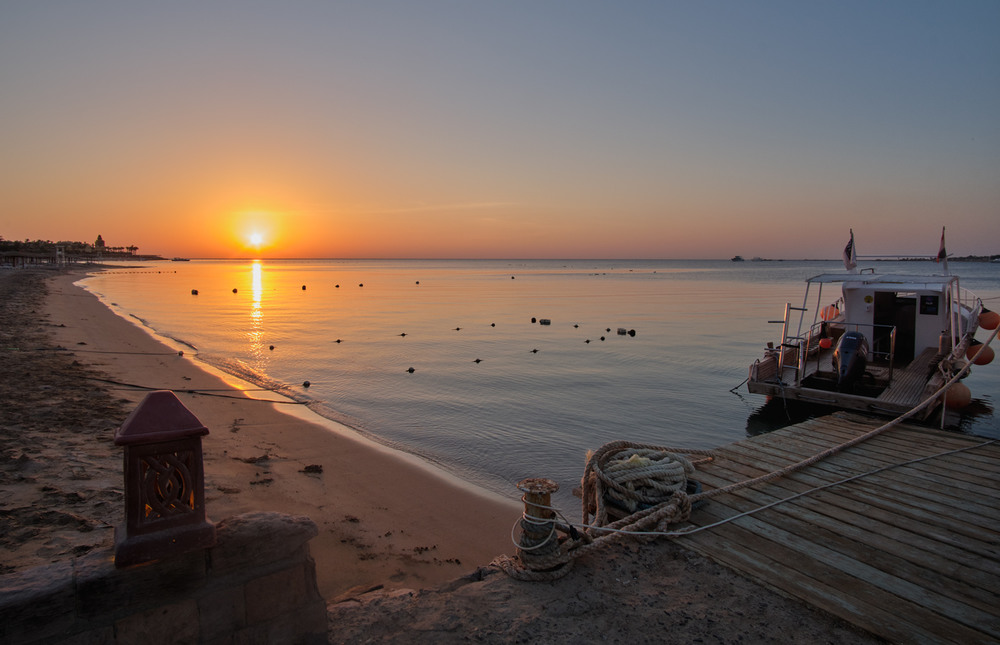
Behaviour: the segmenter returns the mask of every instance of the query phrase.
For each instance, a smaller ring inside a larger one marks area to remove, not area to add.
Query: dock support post
[[[558,484],[550,479],[538,478],[529,478],[518,483],[517,488],[524,493],[522,498],[525,508],[521,523],[522,533],[518,547],[518,554],[521,561],[528,569],[545,569],[545,562],[552,562],[552,566],[559,564],[560,552],[560,543],[556,532],[555,513],[551,507],[551,494],[558,490]]]

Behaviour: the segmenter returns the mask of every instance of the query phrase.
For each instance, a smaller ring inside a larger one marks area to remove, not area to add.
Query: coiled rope
[[[706,526],[668,532],[669,525],[688,520],[693,503],[774,480],[800,470],[885,432],[917,414],[943,397],[949,388],[967,373],[976,359],[1000,332],[998,327],[971,359],[936,391],[911,410],[866,433],[793,464],[760,476],[708,491],[689,495],[686,491],[686,475],[694,471],[694,463],[703,463],[714,458],[711,451],[679,449],[620,441],[607,444],[589,457],[583,478],[583,525],[575,525],[567,521],[555,507],[531,503],[535,510],[547,513],[551,520],[540,520],[525,513],[519,522],[524,533],[518,547],[518,558],[502,555],[490,563],[515,579],[529,581],[550,581],[566,576],[574,560],[626,536],[679,537],[722,525],[751,514],[834,486],[895,467],[990,444],[996,440],[963,449],[941,453],[887,466],[805,491]],[[652,503],[659,496],[669,494],[667,498],[614,522],[607,523],[606,493],[613,501],[634,493],[631,502],[638,508],[644,503]],[[691,462],[681,455],[696,455],[707,457],[699,462]],[[666,475],[663,481],[659,480],[659,473]],[[533,536],[526,544],[524,537]],[[622,477],[613,475],[625,471]]]

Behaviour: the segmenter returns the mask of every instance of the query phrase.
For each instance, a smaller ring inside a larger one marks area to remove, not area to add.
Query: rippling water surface
[[[317,411],[391,445],[416,454],[482,486],[513,497],[513,484],[525,477],[551,477],[563,487],[558,497],[564,509],[575,503],[568,494],[582,473],[586,451],[617,439],[707,449],[788,422],[785,415],[739,386],[766,342],[776,340],[781,328],[766,321],[781,318],[784,302],[801,303],[805,277],[843,269],[839,262],[619,261],[455,261],[405,260],[197,261],[165,262],[109,271],[87,279],[85,285],[121,314],[141,321],[158,334],[195,347],[199,359],[259,383],[278,382]],[[976,369],[967,381],[977,399],[961,430],[1000,438],[1000,423],[991,411],[1000,389],[1000,363]],[[951,263],[953,271],[993,309],[1000,309],[1000,264]],[[879,263],[879,271],[935,271],[934,263]]]

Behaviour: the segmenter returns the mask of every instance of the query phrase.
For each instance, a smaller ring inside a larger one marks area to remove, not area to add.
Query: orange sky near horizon
[[[18,3],[0,9],[0,129],[0,236],[6,239],[96,240],[168,257],[519,258],[837,258],[853,227],[861,253],[935,255],[942,225],[948,227],[948,251],[958,255],[1000,254],[1000,41],[989,26],[1000,24],[1000,3],[968,3],[958,9],[932,3],[805,5],[778,2],[634,7],[630,10],[585,0],[566,7],[523,2],[461,6],[443,2],[232,4],[133,7],[97,0],[87,5]]]

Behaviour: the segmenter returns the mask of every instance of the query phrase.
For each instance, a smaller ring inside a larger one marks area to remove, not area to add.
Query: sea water
[[[470,482],[510,497],[518,497],[514,484],[525,477],[548,477],[561,485],[557,500],[564,509],[576,511],[570,491],[579,484],[588,450],[619,439],[682,448],[711,448],[789,423],[788,410],[747,392],[743,380],[767,341],[777,341],[785,302],[800,305],[807,276],[843,270],[841,262],[399,260],[197,260],[153,263],[101,272],[83,283],[115,311],[177,345],[202,362],[281,392],[319,413],[382,443],[419,456]],[[966,381],[975,397],[958,430],[1000,438],[1000,423],[993,411],[1000,388],[1000,361],[976,369]],[[993,309],[1000,308],[1000,264],[952,262],[952,270]],[[932,262],[879,263],[879,272],[932,272],[940,268]]]

